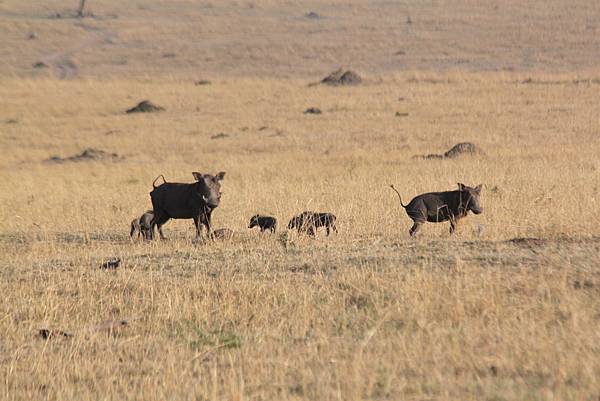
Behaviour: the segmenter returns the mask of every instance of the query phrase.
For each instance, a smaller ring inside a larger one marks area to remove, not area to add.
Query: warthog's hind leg
[[[166,239],[165,236],[162,231],[162,227],[168,220],[169,222],[169,217],[163,214],[159,214],[161,215],[156,215],[154,216],[154,220],[152,220],[152,224],[150,227],[150,237],[154,239],[154,227],[155,225],[158,229],[158,236],[159,234],[161,240]]]
[[[149,235],[150,233],[150,239],[154,239],[154,227],[157,227],[161,241],[162,240],[166,239],[162,231],[162,225],[164,225],[169,219],[170,218],[166,215],[155,211],[155,215],[152,221],[150,230]]]
[[[411,237],[415,237],[420,228],[423,223],[415,221],[413,225],[409,231],[409,233]]]
[[[450,234],[454,234],[458,221],[457,219],[451,216],[449,222],[450,220],[450,226],[449,230]]]

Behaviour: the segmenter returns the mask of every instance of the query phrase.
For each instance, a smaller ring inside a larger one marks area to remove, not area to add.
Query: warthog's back
[[[410,201],[406,208],[406,212],[412,219],[420,221],[439,222],[445,221],[449,219],[451,215],[456,215],[458,211],[458,197],[459,191],[448,191],[446,192],[434,192],[422,194],[417,196]]]
[[[193,184],[177,183],[164,183],[149,193],[152,201],[153,207],[155,211],[163,211],[171,218],[191,218],[198,215],[198,211],[205,205],[200,196],[194,191]]]

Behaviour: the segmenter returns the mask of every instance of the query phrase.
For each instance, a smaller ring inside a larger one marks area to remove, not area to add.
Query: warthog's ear
[[[223,180],[224,177],[226,173],[224,172],[219,172],[215,177],[219,180]]]
[[[482,184],[480,184],[474,188],[474,191],[478,194],[480,194],[482,188]]]
[[[459,190],[462,191],[466,190],[467,186],[461,183],[457,183]]]
[[[192,174],[195,180],[198,181],[202,180],[203,179],[203,175],[200,173],[196,172],[192,172]]]

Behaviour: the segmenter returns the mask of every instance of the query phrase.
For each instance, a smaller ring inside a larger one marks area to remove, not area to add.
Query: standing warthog
[[[260,231],[263,232],[266,230],[270,230],[273,234],[276,230],[277,222],[276,218],[269,216],[262,216],[257,214],[251,218],[249,224],[248,228],[250,229],[257,226],[260,227]]]
[[[157,225],[161,239],[165,239],[161,227],[170,219],[193,219],[196,230],[196,238],[201,236],[201,225],[205,225],[209,237],[212,237],[211,226],[211,213],[219,205],[221,197],[220,182],[225,177],[225,172],[220,172],[216,175],[193,173],[196,183],[172,183],[166,182],[157,187],[155,183],[158,178],[153,182],[153,190],[150,194],[155,216],[152,222],[151,234]]]
[[[152,219],[154,218],[154,214],[152,210],[148,210],[138,218],[132,220],[131,224],[130,237],[133,238],[137,231],[137,238],[141,236],[146,240],[152,239]]]
[[[289,221],[288,229],[296,228],[299,233],[306,233],[309,235],[314,236],[318,227],[325,227],[328,237],[331,229],[332,230],[337,233],[336,220],[336,216],[331,213],[318,213],[309,211],[305,211],[295,216]]]
[[[412,199],[408,205],[403,205],[400,194],[391,184],[390,187],[399,195],[400,203],[414,223],[409,231],[410,235],[414,237],[422,224],[426,222],[439,222],[450,221],[450,234],[454,233],[458,220],[466,216],[469,210],[476,214],[481,214],[483,210],[479,202],[479,197],[482,186],[481,184],[474,188],[458,183],[458,190],[441,192],[427,193],[419,195]]]

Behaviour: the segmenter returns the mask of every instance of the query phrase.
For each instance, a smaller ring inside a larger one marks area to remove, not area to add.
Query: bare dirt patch
[[[311,107],[307,109],[302,113],[307,114],[322,114],[322,112],[319,108],[313,107]]]
[[[507,241],[511,244],[515,245],[528,247],[535,246],[537,247],[542,246],[547,244],[547,240],[541,238],[522,237],[518,238],[514,238]]]
[[[90,148],[86,148],[82,153],[68,157],[62,158],[58,156],[54,156],[46,160],[46,162],[55,163],[75,162],[96,161],[119,161],[125,159],[122,157],[115,153],[111,153],[98,149]]]
[[[232,230],[228,228],[220,228],[215,230],[214,229],[213,235],[215,240],[230,240],[234,238],[235,232]]]
[[[154,112],[162,111],[166,110],[162,107],[154,104],[148,100],[144,100],[139,103],[135,106],[125,111],[129,114],[134,113],[145,112],[143,113]]]
[[[355,72],[351,70],[344,70],[340,68],[322,79],[320,83],[323,84],[333,86],[338,86],[357,85],[362,83],[363,79]]]
[[[311,19],[321,19],[322,17],[317,13],[313,11],[311,11],[305,14],[305,16],[306,18]]]

